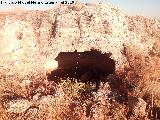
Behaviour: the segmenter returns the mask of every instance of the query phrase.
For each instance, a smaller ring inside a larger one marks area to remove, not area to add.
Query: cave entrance
[[[114,60],[110,58],[111,54],[112,53],[108,53],[102,54],[100,51],[96,50],[92,50],[90,51],[80,52],[74,51],[76,52],[60,52],[58,56],[54,59],[57,61],[58,61],[58,69],[54,71],[53,70],[49,76],[48,75],[48,80],[53,80],[56,82],[57,82],[61,79],[58,78],[74,78],[86,83],[89,82],[95,82],[96,84],[96,86],[98,86],[100,82],[102,77],[105,77],[111,74],[114,74],[115,72],[115,62]]]

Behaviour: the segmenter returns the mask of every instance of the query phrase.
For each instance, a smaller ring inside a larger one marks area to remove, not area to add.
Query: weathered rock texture
[[[68,52],[77,50],[78,51],[84,51],[89,50],[92,48],[98,49],[104,53],[112,53],[112,57],[116,62],[116,72],[123,70],[124,66],[127,65],[126,58],[122,53],[124,45],[130,46],[134,47],[135,51],[141,53],[147,53],[153,46],[153,41],[149,38],[143,37],[146,41],[141,41],[140,37],[143,26],[138,25],[139,22],[134,20],[134,18],[127,18],[121,9],[116,7],[111,4],[79,4],[77,5],[61,5],[54,9],[49,10],[45,11],[22,11],[19,13],[15,13],[1,14],[0,18],[1,22],[0,33],[0,49],[1,53],[0,54],[2,59],[0,61],[1,71],[6,70],[10,73],[19,73],[24,74],[21,76],[25,76],[32,71],[33,74],[37,74],[37,71],[44,71],[42,66],[48,59],[53,59],[57,56],[59,52],[64,51]],[[150,20],[154,22],[152,25],[159,29],[159,22],[156,20]],[[131,21],[134,21],[136,26],[132,27]],[[136,35],[138,30],[140,34]],[[151,23],[147,19],[145,21]],[[145,32],[141,35],[144,36]],[[78,9],[80,5],[80,9]]]
[[[7,111],[11,113],[21,113],[26,112],[26,116],[37,116],[37,112],[39,112],[39,118],[45,117],[43,113],[47,114],[45,119],[54,119],[63,112],[64,116],[69,113],[69,106],[72,98],[74,98],[72,94],[68,94],[69,97],[66,97],[67,92],[61,86],[57,87],[57,92],[53,96],[53,91],[55,91],[54,85],[50,83],[45,84],[43,80],[46,79],[45,70],[44,66],[47,61],[55,59],[60,52],[72,52],[76,50],[79,52],[89,51],[93,48],[98,49],[103,53],[112,53],[111,58],[116,61],[116,73],[125,73],[127,67],[133,69],[133,76],[132,71],[127,73],[126,78],[133,80],[132,84],[136,82],[135,72],[140,73],[138,77],[144,75],[143,80],[137,90],[141,90],[139,94],[144,93],[141,96],[145,93],[156,93],[159,97],[159,84],[158,80],[160,69],[160,22],[155,19],[151,19],[138,16],[134,17],[126,16],[122,10],[110,4],[82,4],[78,3],[73,5],[60,5],[53,9],[45,11],[26,11],[2,13],[0,15],[0,72],[0,97],[8,106]],[[146,103],[139,98],[130,108],[135,114],[142,113],[142,117],[145,113]],[[94,114],[94,118],[100,118],[103,108],[98,105],[94,105],[93,111],[97,111],[97,114]],[[103,102],[107,100],[100,94],[104,92],[97,92],[98,99],[102,107],[105,104],[111,105]],[[121,113],[118,108],[119,115],[116,113],[117,116],[124,116],[125,110],[120,109]],[[48,106],[48,108],[51,112],[44,111],[44,106]],[[143,56],[144,64],[135,57],[140,58]],[[40,112],[37,108],[33,107],[34,102],[40,108]],[[84,108],[80,108],[80,116],[83,111]],[[110,119],[104,116],[100,119]],[[150,79],[152,77],[153,81],[157,81],[153,83]],[[122,89],[121,86],[116,89]],[[72,91],[78,89],[75,87]],[[105,93],[106,95],[106,90],[104,88]],[[117,84],[121,84],[118,81]],[[4,94],[6,91],[8,94]],[[33,115],[29,115],[33,112]],[[149,82],[144,82],[148,80]]]
[[[7,109],[8,112],[13,113],[18,113],[25,112],[31,105],[31,103],[29,101],[25,100],[14,100],[16,101],[11,101],[8,106],[10,107]]]
[[[160,41],[160,22],[158,20],[150,18],[145,18],[141,16],[132,17],[128,16],[127,18],[128,24],[128,30],[132,33],[136,34],[136,37],[137,35],[138,39],[140,39],[142,44],[151,44],[153,45],[151,51],[152,49],[153,54],[158,55],[159,57],[160,53],[160,43],[159,45]]]

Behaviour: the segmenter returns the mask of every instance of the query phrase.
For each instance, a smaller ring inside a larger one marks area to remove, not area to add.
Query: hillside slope
[[[77,3],[73,5],[60,5],[51,10],[41,11],[26,11],[2,13],[0,15],[0,57],[1,55],[0,64],[0,95],[2,106],[1,104],[0,113],[3,119],[41,119],[43,116],[45,120],[56,119],[86,119],[84,120],[94,119],[98,120],[105,119],[127,119],[130,112],[130,106],[129,97],[133,96],[143,103],[141,111],[131,110],[135,112],[133,117],[139,119],[155,116],[156,112],[158,115],[160,103],[156,101],[160,100],[159,92],[160,64],[160,23],[157,19],[146,18],[139,16],[134,17],[125,15],[121,9],[111,4],[85,4]],[[91,87],[77,82],[73,83],[69,82],[63,82],[58,85],[53,85],[52,81],[47,81],[46,72],[44,65],[46,62],[56,58],[60,52],[80,52],[89,51],[94,48],[104,53],[111,53],[111,58],[115,60],[116,66],[115,74],[105,78],[107,82],[103,84],[97,92],[90,91]],[[130,91],[131,86],[134,86],[134,90]],[[28,116],[37,116],[32,118]],[[79,91],[81,91],[81,95],[79,95]],[[120,100],[120,96],[122,96],[122,100]],[[153,106],[153,100],[155,103]],[[147,105],[147,110],[145,109]]]

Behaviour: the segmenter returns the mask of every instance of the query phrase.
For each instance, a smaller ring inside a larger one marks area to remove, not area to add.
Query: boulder
[[[8,103],[8,107],[7,111],[10,113],[22,113],[26,111],[26,110],[30,108],[31,104],[32,103],[27,100],[19,99],[20,100],[15,100],[11,101]]]

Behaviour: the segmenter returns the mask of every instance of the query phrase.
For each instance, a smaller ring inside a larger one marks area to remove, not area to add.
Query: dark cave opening
[[[115,73],[115,62],[114,60],[110,58],[111,54],[112,53],[108,53],[102,54],[100,51],[96,50],[92,50],[90,51],[80,52],[74,51],[76,52],[60,52],[58,56],[54,59],[57,61],[58,61],[58,69],[51,72],[52,73],[48,75],[48,79],[49,81],[53,81],[57,83],[60,81],[60,78],[74,78],[81,81],[82,82],[86,83],[88,82],[92,82],[96,83],[96,85],[97,89],[99,85],[101,80],[103,79],[100,79],[114,73]]]

